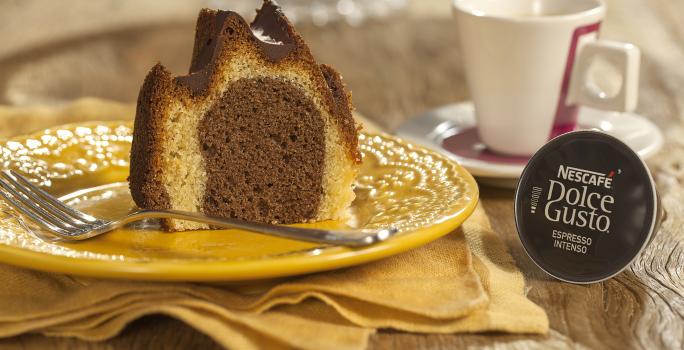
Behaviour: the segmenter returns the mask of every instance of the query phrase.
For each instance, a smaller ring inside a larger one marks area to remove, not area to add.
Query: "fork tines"
[[[0,194],[15,208],[43,227],[55,233],[70,236],[77,235],[92,229],[99,224],[99,220],[91,216],[70,207],[66,205],[58,199],[32,183],[27,178],[12,170],[5,170],[0,172]]]

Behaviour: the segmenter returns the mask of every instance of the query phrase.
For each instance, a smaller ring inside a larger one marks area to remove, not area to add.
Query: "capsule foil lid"
[[[528,255],[542,269],[556,278],[573,283],[593,283],[612,277],[628,266],[649,242],[655,230],[658,212],[658,201],[655,185],[648,168],[635,152],[618,139],[597,131],[577,131],[562,135],[550,141],[533,156],[522,173],[516,190],[515,207],[515,218],[519,236]]]

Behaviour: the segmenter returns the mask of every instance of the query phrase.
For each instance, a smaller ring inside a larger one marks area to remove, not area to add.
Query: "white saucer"
[[[473,105],[470,101],[446,105],[415,117],[401,125],[396,132],[398,136],[426,146],[447,155],[460,163],[483,183],[499,187],[514,187],[527,162],[527,158],[508,156],[491,153],[479,140],[476,130],[476,123]],[[659,151],[663,144],[663,136],[657,126],[647,119],[637,114],[605,111],[581,107],[578,121],[579,129],[593,129],[603,131],[618,138],[624,142],[645,160]],[[457,149],[457,153],[446,148]]]

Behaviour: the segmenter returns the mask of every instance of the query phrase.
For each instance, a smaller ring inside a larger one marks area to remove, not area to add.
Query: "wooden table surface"
[[[382,331],[371,339],[371,349],[488,348],[664,348],[681,349],[684,345],[684,4],[682,0],[610,0],[607,19],[602,30],[603,37],[633,42],[642,49],[641,85],[638,112],[650,118],[663,129],[667,139],[664,151],[649,161],[669,216],[654,241],[628,269],[616,277],[601,283],[580,286],[554,281],[538,269],[524,253],[515,231],[512,205],[513,191],[482,187],[482,202],[526,278],[529,298],[544,308],[549,315],[551,330],[547,336],[492,334],[429,335]],[[403,14],[353,27],[339,23],[320,28],[304,24],[299,26],[319,61],[329,63],[338,68],[353,91],[354,101],[359,111],[390,131],[411,116],[446,103],[468,99],[453,23],[445,13],[416,17]],[[87,95],[134,102],[139,82],[154,60],[161,60],[177,73],[184,71],[190,54],[193,25],[192,21],[177,21],[170,24],[128,28],[49,44],[7,55],[0,60],[0,104],[52,103]],[[106,349],[191,348],[219,348],[211,339],[175,320],[153,315],[134,322],[118,337],[103,343],[89,343],[77,340],[29,335],[0,340],[0,348],[81,348]],[[77,68],[73,62],[89,62]]]

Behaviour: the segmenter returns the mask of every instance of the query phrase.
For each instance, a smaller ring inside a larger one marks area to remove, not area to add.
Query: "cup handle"
[[[600,40],[587,43],[582,46],[572,74],[568,98],[568,104],[579,104],[604,110],[621,111],[633,111],[636,107],[638,96],[639,70],[640,60],[640,49],[633,44],[614,41]],[[605,92],[589,85],[589,69],[593,61],[597,56],[601,56],[620,71],[622,78],[622,84],[618,93],[613,96],[606,96]]]

